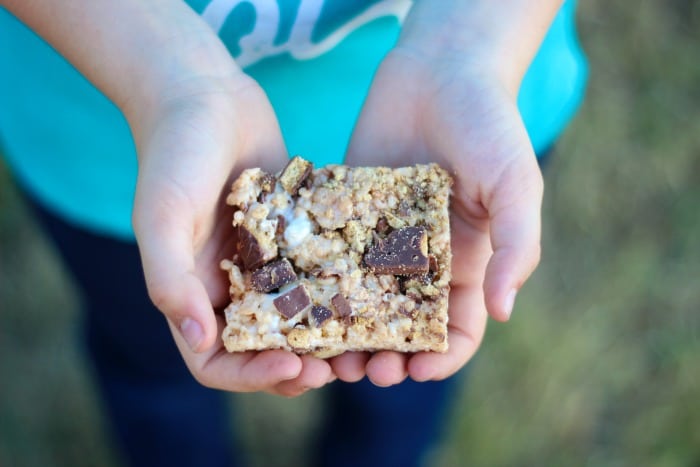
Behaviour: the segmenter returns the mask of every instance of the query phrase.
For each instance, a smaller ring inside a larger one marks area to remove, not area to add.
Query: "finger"
[[[209,240],[195,257],[196,273],[198,278],[204,283],[211,302],[215,310],[220,311],[230,303],[230,282],[225,272],[221,267],[221,260],[226,259],[232,259],[236,250],[236,239],[232,232],[232,221],[234,210],[225,204],[225,200],[221,200],[221,213],[217,215],[217,224],[214,229]]]
[[[234,144],[231,137],[213,144],[215,128],[208,118],[200,119],[186,112],[187,118],[177,113],[165,119],[149,141],[140,162],[133,216],[133,226],[139,248],[149,295],[154,304],[172,321],[193,351],[201,351],[211,348],[218,337],[211,302],[205,286],[196,271],[195,258],[197,251],[209,236],[215,224],[216,204],[233,162],[223,148]],[[203,152],[211,159],[206,163],[203,159]],[[174,140],[182,140],[183,144],[175,145]]]
[[[293,379],[299,376],[302,370],[302,361],[297,355],[281,350],[274,350],[259,352],[254,351],[230,353],[221,345],[199,353],[192,352],[187,343],[177,330],[174,324],[169,320],[169,324],[176,343],[188,368],[198,382],[207,387],[237,392],[248,392],[268,390],[280,382]],[[223,318],[217,317],[219,329],[223,328]]]
[[[405,143],[411,140],[411,126],[397,125],[387,125],[381,122],[392,121],[393,116],[386,113],[388,109],[380,105],[375,105],[371,94],[363,109],[352,135],[346,154],[346,164],[353,166],[371,166],[384,165],[388,166],[405,165],[411,164],[400,156],[407,154],[415,155],[415,151],[405,151]]]
[[[517,292],[536,268],[540,258],[541,210],[543,191],[542,177],[535,158],[519,158],[510,169],[505,172],[487,207],[490,215],[490,237],[493,250],[493,254],[487,266],[484,284],[485,302],[490,315],[495,319],[502,321],[509,319]]]
[[[340,380],[351,383],[359,381],[366,376],[366,365],[370,357],[370,354],[366,352],[346,352],[333,358],[329,362],[334,372]]]
[[[204,285],[195,273],[194,254],[191,227],[192,223],[187,215],[188,207],[181,204],[176,197],[171,197],[168,204],[164,201],[151,203],[143,208],[151,215],[141,213],[135,220],[134,225],[142,261],[149,296],[157,308],[169,318],[192,351],[200,352],[212,347],[218,337],[216,322],[210,300]],[[175,209],[182,215],[178,218],[170,213]]]
[[[278,383],[270,392],[288,397],[295,397],[300,395],[311,389],[314,389],[322,387],[335,379],[330,364],[325,361],[312,356],[305,355],[301,357],[302,367],[301,371],[297,377]]]
[[[206,106],[188,105],[164,119],[144,148],[144,157],[140,159],[139,175],[134,210],[134,229],[141,254],[148,291],[156,306],[173,322],[192,350],[202,351],[211,347],[218,338],[211,301],[225,297],[222,291],[223,274],[203,273],[201,271],[218,271],[221,248],[225,243],[225,233],[211,241],[215,226],[227,226],[228,222],[217,222],[223,195],[231,176],[243,166],[254,163],[267,166],[278,160],[280,167],[286,153],[274,115],[261,90],[256,85],[240,88],[234,100],[246,104],[248,120],[239,122],[238,112],[231,113],[226,105],[226,96],[208,100]],[[253,121],[259,131],[240,139],[242,125]],[[233,119],[226,124],[224,116]]]
[[[420,353],[413,356],[409,361],[407,366],[410,377],[417,381],[438,380],[446,378],[460,369],[476,352],[484,335],[487,319],[483,288],[484,272],[492,253],[488,233],[488,226],[485,221],[478,218],[467,221],[454,212],[451,217],[452,231],[452,249],[453,253],[451,290],[449,299],[448,350],[446,354],[434,353]]]
[[[389,351],[383,351],[372,355],[367,363],[366,368],[367,375],[370,381],[377,386],[382,387],[387,387],[401,383],[407,377],[408,373],[406,367],[406,355],[397,352]]]

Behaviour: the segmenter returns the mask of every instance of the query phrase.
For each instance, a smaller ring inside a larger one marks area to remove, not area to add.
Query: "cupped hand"
[[[232,211],[225,206],[224,199],[234,178],[243,168],[260,167],[275,171],[285,164],[286,151],[274,113],[262,89],[250,78],[240,72],[227,76],[183,80],[165,92],[151,120],[153,124],[135,133],[139,156],[139,171],[133,218],[134,228],[142,258],[149,296],[166,317],[178,347],[188,367],[197,380],[207,386],[232,391],[264,391],[289,396],[298,395],[308,389],[322,386],[334,378],[329,363],[315,358],[299,356],[280,350],[258,352],[228,353],[222,344],[223,317],[216,313],[228,304],[228,280],[219,265],[222,259],[232,257]]]
[[[516,105],[516,93],[484,70],[480,70],[464,61],[449,59],[437,60],[406,49],[398,48],[389,53],[377,72],[348,149],[347,163],[351,165],[378,165],[401,166],[435,161],[453,174],[454,183],[451,205],[451,224],[453,259],[449,313],[448,352],[444,354],[426,352],[409,355],[392,352],[380,352],[375,354],[349,353],[333,359],[332,366],[339,379],[354,382],[365,375],[378,386],[391,386],[408,377],[418,381],[443,379],[455,373],[474,355],[484,336],[488,315],[499,321],[508,321],[516,294],[540,260],[540,215],[543,186],[541,174],[530,142]]]

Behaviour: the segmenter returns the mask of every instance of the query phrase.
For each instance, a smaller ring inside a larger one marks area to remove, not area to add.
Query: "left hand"
[[[455,180],[451,209],[451,224],[453,259],[449,314],[449,351],[444,354],[427,352],[408,354],[386,351],[371,355],[364,353],[346,353],[332,360],[333,371],[341,380],[356,381],[367,375],[376,385],[387,386],[399,383],[408,376],[417,381],[444,379],[458,371],[476,352],[484,336],[488,313],[496,320],[504,321],[509,318],[515,295],[540,261],[540,214],[543,186],[541,174],[528,136],[517,108],[515,93],[486,72],[453,60],[439,60],[410,50],[398,48],[389,53],[379,69],[355,130],[347,155],[348,165],[376,165],[403,166],[419,163],[436,162],[453,174]]]

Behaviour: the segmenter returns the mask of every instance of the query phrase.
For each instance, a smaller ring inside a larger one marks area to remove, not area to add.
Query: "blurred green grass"
[[[542,266],[520,294],[512,321],[506,325],[492,323],[449,425],[447,440],[437,448],[429,465],[442,466],[700,466],[700,242],[700,2],[691,0],[622,2],[580,1],[581,38],[591,62],[591,76],[586,103],[562,139],[546,172]],[[39,233],[11,185],[6,169],[0,166],[0,466],[106,466],[118,464],[89,376],[89,368],[75,340],[78,330],[77,297],[48,244]],[[250,447],[255,466],[303,466],[320,415],[322,394],[311,393],[293,401],[256,394],[237,397],[244,442]],[[284,436],[269,436],[270,430],[284,430]]]

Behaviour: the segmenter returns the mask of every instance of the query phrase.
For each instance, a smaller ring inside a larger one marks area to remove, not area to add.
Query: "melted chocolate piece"
[[[345,297],[339,293],[332,297],[331,302],[332,305],[340,317],[345,317],[349,316],[352,312],[351,306]]]
[[[323,323],[332,317],[333,313],[330,309],[323,306],[318,305],[312,307],[310,315],[310,320],[312,324],[316,327],[322,327]]]
[[[313,169],[312,163],[298,156],[296,156],[291,159],[283,170],[279,177],[279,182],[288,193],[294,196],[307,178],[311,173]]]
[[[264,293],[267,293],[282,286],[297,280],[297,276],[290,262],[285,258],[267,264],[253,272],[251,279],[251,284],[254,290]]]
[[[302,311],[311,306],[311,301],[305,288],[303,285],[300,285],[273,300],[273,303],[279,313],[288,319],[290,319]]]
[[[427,253],[428,248],[427,241],[427,231],[422,227],[412,226],[393,231],[383,241],[375,238],[375,242],[364,256],[364,263],[369,270],[377,274],[409,275],[416,274],[423,274],[429,272],[429,261]]]
[[[255,236],[242,225],[238,225],[234,230],[235,244],[235,249],[241,260],[244,269],[250,271],[256,270],[264,264],[263,252]]]

